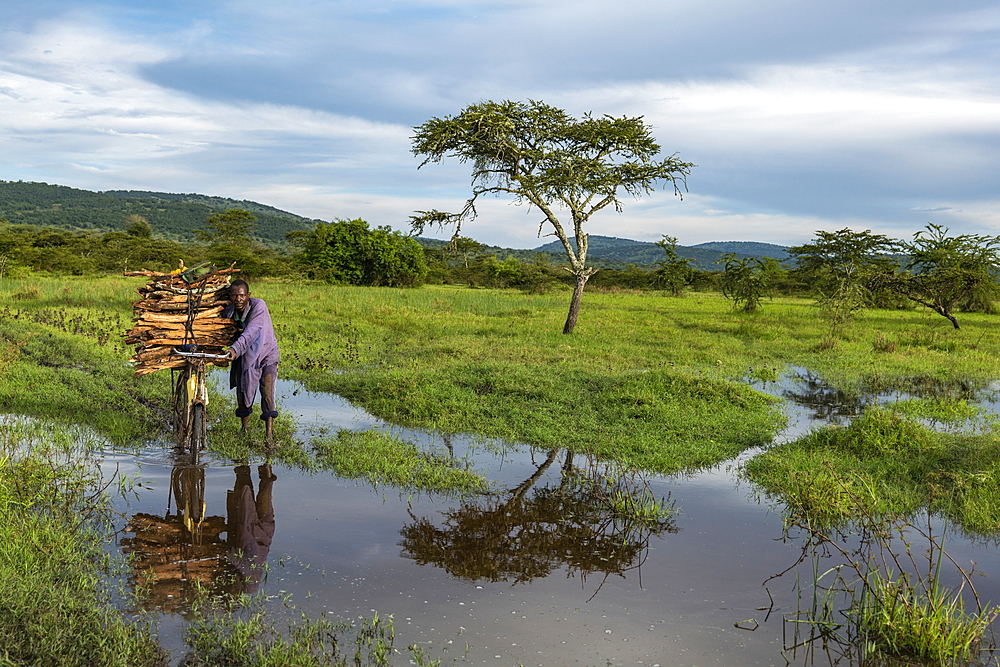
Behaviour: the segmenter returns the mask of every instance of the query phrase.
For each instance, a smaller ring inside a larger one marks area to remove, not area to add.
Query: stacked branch
[[[124,273],[128,276],[147,276],[153,280],[137,290],[141,298],[133,303],[134,325],[125,335],[125,344],[138,346],[129,361],[135,364],[135,376],[141,376],[163,369],[184,367],[188,361],[183,356],[176,354],[175,348],[185,345],[197,345],[197,352],[221,354],[224,347],[230,345],[237,331],[232,320],[220,316],[224,308],[229,302],[229,274],[238,271],[231,267],[225,270],[205,269],[199,274],[196,268],[184,271],[183,263],[178,271],[167,273],[144,270]],[[218,365],[226,365],[225,361],[214,361]]]

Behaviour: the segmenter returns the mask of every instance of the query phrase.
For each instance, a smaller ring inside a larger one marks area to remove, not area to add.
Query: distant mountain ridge
[[[718,251],[722,253],[734,253],[741,255],[760,257],[766,256],[781,260],[788,259],[787,247],[768,243],[749,241],[727,241],[725,242],[709,242],[698,244],[691,247]]]
[[[747,241],[729,241],[725,242],[709,242],[691,246],[677,246],[678,257],[694,259],[693,265],[702,270],[719,270],[717,262],[725,253],[733,253],[740,257],[772,257],[782,260],[788,257],[785,247],[775,244]],[[588,257],[595,259],[599,258],[649,267],[664,258],[663,250],[654,243],[614,237],[590,235],[588,245]],[[561,242],[555,241],[537,247],[535,251],[557,252],[565,256]],[[571,245],[576,248],[575,240],[571,239]]]

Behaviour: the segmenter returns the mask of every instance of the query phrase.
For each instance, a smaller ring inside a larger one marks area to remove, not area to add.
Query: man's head
[[[236,307],[242,311],[246,306],[250,297],[250,290],[249,285],[244,279],[237,279],[230,284],[230,297]]]

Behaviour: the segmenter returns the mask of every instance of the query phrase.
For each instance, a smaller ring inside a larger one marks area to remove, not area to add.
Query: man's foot
[[[273,429],[274,417],[269,417],[265,419],[265,441],[268,447],[274,447],[273,433]]]

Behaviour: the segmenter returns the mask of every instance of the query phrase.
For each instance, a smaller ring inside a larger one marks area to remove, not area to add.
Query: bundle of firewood
[[[136,352],[128,361],[135,364],[135,376],[141,376],[166,368],[179,368],[186,365],[187,359],[175,353],[175,348],[183,346],[198,346],[183,350],[221,355],[223,347],[230,345],[237,331],[232,320],[221,317],[222,309],[229,304],[229,274],[238,271],[232,267],[220,271],[210,267],[195,267],[186,270],[182,264],[177,271],[166,273],[143,270],[124,273],[128,276],[148,276],[153,280],[137,290],[142,298],[134,303],[134,326],[125,335],[125,344],[137,345]],[[225,361],[214,361],[220,365],[226,365]]]

